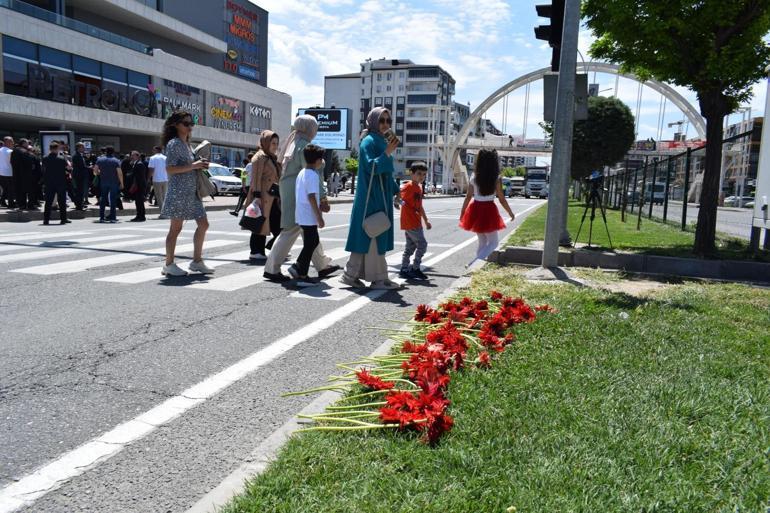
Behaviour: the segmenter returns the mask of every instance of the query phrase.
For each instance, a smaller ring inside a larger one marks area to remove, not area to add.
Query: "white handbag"
[[[385,211],[378,211],[366,217],[363,222],[363,228],[366,234],[371,238],[375,238],[390,229],[391,223],[389,217]],[[368,207],[372,184],[374,177],[375,163],[372,163],[372,170],[369,182],[364,212],[366,214]],[[384,190],[384,186],[381,175],[378,176],[380,183],[385,207],[387,210],[387,201]]]

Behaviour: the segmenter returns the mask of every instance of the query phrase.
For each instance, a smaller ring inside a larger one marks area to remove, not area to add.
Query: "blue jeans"
[[[110,210],[109,220],[116,220],[116,210],[119,192],[119,184],[100,184],[100,220],[104,220],[106,205],[109,197]]]

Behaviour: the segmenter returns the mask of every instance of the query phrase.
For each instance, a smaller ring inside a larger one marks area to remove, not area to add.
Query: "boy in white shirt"
[[[310,286],[315,284],[307,275],[313,253],[320,242],[318,229],[325,226],[320,206],[320,170],[325,167],[324,154],[325,150],[319,146],[309,143],[304,149],[303,153],[307,166],[297,175],[295,191],[295,218],[298,225],[303,229],[303,247],[296,261],[288,270],[290,275],[296,280],[298,286]]]

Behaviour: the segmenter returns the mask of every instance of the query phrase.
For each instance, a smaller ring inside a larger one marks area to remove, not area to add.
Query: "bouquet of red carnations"
[[[532,308],[523,299],[507,297],[493,290],[488,297],[480,299],[464,297],[459,301],[447,301],[434,309],[426,305],[419,305],[415,316],[403,330],[384,330],[402,346],[398,354],[365,358],[361,361],[337,365],[347,372],[340,376],[331,376],[331,385],[286,395],[294,395],[331,390],[349,393],[321,414],[300,416],[314,421],[316,425],[299,431],[333,430],[340,431],[381,429],[414,430],[422,433],[421,440],[433,444],[453,426],[453,418],[446,413],[450,403],[446,396],[451,379],[451,373],[467,367],[470,360],[476,368],[489,368],[492,364],[492,355],[501,353],[515,341],[514,325],[533,322],[537,312],[554,312],[550,306],[543,305]]]

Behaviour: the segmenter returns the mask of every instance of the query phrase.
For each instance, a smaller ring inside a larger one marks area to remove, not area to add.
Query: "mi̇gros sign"
[[[102,81],[98,83],[80,81],[71,74],[57,72],[38,65],[28,64],[28,96],[41,99],[82,106],[143,116],[154,116],[157,112],[157,104],[153,95],[148,90],[130,90],[125,86]]]

